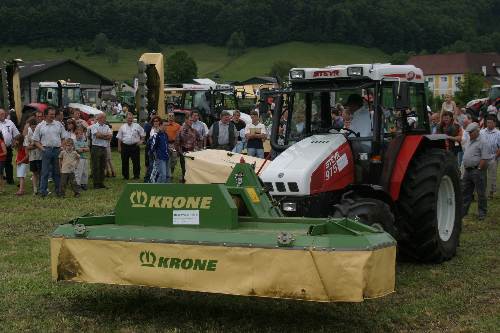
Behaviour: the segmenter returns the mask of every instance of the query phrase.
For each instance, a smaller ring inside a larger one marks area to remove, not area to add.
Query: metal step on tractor
[[[294,68],[289,72],[290,85],[281,90],[273,117],[272,149],[280,154],[266,168],[260,176],[271,195],[276,199],[287,216],[325,217],[358,217],[364,224],[380,226],[398,240],[398,256],[422,262],[437,263],[450,259],[456,254],[461,228],[462,213],[461,208],[462,199],[456,158],[448,149],[447,136],[430,134],[423,71],[411,65],[360,64],[311,68]],[[343,111],[343,123],[336,117]]]

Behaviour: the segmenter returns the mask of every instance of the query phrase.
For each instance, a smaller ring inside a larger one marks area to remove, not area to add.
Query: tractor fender
[[[396,157],[393,163],[385,163],[389,168],[392,164],[392,169],[388,169],[384,170],[384,174],[390,174],[390,181],[383,187],[387,188],[390,195],[393,201],[397,201],[399,197],[401,186],[406,174],[406,172],[417,151],[427,147],[432,147],[446,149],[446,140],[447,136],[443,134],[430,134],[428,135],[412,135],[404,136],[401,142],[397,145],[399,149],[391,155]]]

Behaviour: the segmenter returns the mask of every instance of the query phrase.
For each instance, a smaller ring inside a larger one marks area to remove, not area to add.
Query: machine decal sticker
[[[353,159],[349,144],[346,142],[341,145],[324,160],[313,173],[311,177],[310,189],[310,193],[314,194],[341,189],[350,184],[354,181],[354,166]]]
[[[173,225],[198,225],[200,224],[199,217],[199,210],[173,210]]]

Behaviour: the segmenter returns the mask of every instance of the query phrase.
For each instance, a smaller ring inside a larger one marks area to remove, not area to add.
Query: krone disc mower
[[[236,165],[226,184],[128,184],[119,198],[114,214],[101,216],[83,216],[58,227],[51,236],[51,268],[53,280],[80,282],[146,286],[213,293],[295,299],[328,302],[338,301],[355,302],[386,295],[394,291],[396,242],[388,233],[347,218],[304,218],[284,217],[278,206],[263,188],[251,165],[242,163]]]

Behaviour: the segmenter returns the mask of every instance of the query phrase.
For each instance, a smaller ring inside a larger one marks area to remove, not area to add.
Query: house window
[[[427,82],[432,83],[434,80],[434,78],[432,77],[428,77],[427,80]]]
[[[447,82],[448,81],[448,77],[446,76],[441,76],[441,78],[440,78],[442,82]]]

